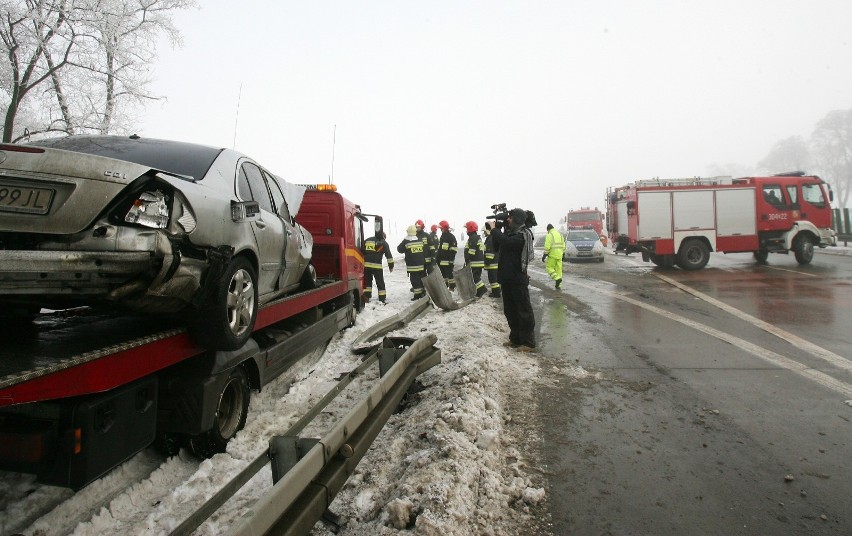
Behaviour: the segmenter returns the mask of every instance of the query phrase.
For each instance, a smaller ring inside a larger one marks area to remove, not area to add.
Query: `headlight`
[[[597,254],[602,254],[604,249],[603,245],[600,241],[596,241],[593,247],[593,251]]]
[[[571,255],[575,255],[577,254],[577,250],[575,246],[572,242],[567,242],[566,245],[566,253],[570,254]]]
[[[128,212],[125,216],[125,221],[129,223],[134,223],[157,229],[163,229],[168,226],[169,218],[169,212],[167,204],[167,196],[162,192],[158,190],[154,191],[143,192],[132,204]]]

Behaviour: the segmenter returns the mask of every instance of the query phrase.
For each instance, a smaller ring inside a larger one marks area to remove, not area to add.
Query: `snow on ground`
[[[447,312],[431,308],[393,335],[418,338],[429,333],[436,334],[443,362],[418,378],[427,389],[408,397],[401,411],[393,415],[330,508],[346,522],[339,535],[414,533],[426,535],[517,534],[546,522],[543,505],[546,498],[541,469],[531,453],[538,439],[510,424],[521,402],[510,398],[518,387],[534,383],[539,372],[536,354],[524,354],[502,347],[508,331],[500,300],[484,297],[461,309]],[[283,433],[335,384],[338,377],[360,364],[360,357],[350,353],[350,345],[364,329],[412,304],[403,261],[394,272],[386,273],[388,304],[371,301],[358,316],[355,326],[336,335],[323,355],[316,351],[294,378],[283,378],[253,395],[248,426],[229,444],[228,452],[200,461],[184,453],[151,465],[157,455],[149,448],[113,472],[74,495],[33,522],[22,534],[44,536],[72,533],[76,536],[166,534],[243,467],[265,450],[271,435]],[[243,489],[195,532],[200,535],[223,534],[271,485],[271,472],[267,464]],[[302,437],[319,437],[371,388],[370,374],[360,384],[351,386]],[[23,497],[46,493],[27,476],[9,484],[10,474],[0,474],[0,485],[28,487],[17,504],[26,504],[31,513],[45,507]],[[0,527],[15,527],[9,508],[0,512]],[[313,531],[318,536],[333,534],[320,522]],[[586,372],[579,368],[568,373],[582,377]],[[128,481],[125,491],[114,491]]]

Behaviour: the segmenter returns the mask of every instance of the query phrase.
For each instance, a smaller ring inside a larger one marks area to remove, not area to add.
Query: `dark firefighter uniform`
[[[425,246],[424,253],[424,266],[427,274],[431,272],[435,264],[435,250],[432,245],[429,235],[425,230],[425,225],[422,220],[418,220],[415,224],[416,232],[416,236],[422,240]]]
[[[430,233],[428,234],[429,254],[433,260],[436,260],[437,253],[439,246],[439,238],[437,234],[438,225],[433,225]],[[434,261],[426,271],[430,273],[432,268],[437,264]]]
[[[439,225],[442,231],[439,241],[439,248],[437,254],[437,260],[442,275],[450,291],[455,290],[455,282],[453,273],[454,269],[454,262],[458,249],[457,240],[451,230],[447,221],[441,221]]]
[[[501,297],[501,288],[497,276],[497,272],[499,265],[499,254],[494,250],[493,237],[491,236],[492,222],[486,222],[485,227],[485,238],[484,242],[485,250],[484,256],[485,268],[488,277],[489,285],[491,290],[490,297],[498,298]]]
[[[476,290],[476,296],[480,297],[487,293],[487,289],[481,278],[482,272],[485,266],[485,246],[478,233],[478,225],[474,222],[470,221],[465,224],[468,236],[468,240],[465,247],[464,254],[465,264],[470,266]]]
[[[364,302],[368,302],[372,295],[372,282],[375,278],[379,301],[385,302],[386,298],[386,290],[382,267],[383,257],[387,257],[387,263],[389,271],[393,271],[394,265],[394,260],[389,247],[387,243],[383,237],[376,236],[366,239],[362,247],[362,253],[364,257]]]
[[[408,236],[406,236],[397,248],[398,252],[404,253],[407,271],[412,287],[413,296],[411,300],[416,300],[424,296],[425,292],[422,279],[425,275],[425,247],[422,240],[416,236],[416,230],[414,226],[408,227]]]

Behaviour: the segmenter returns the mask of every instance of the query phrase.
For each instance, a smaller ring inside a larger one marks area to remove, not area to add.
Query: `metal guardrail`
[[[294,435],[272,438],[270,452],[273,456],[273,473],[283,475],[274,485],[227,533],[232,536],[289,535],[307,534],[322,516],[399,403],[418,374],[440,363],[441,355],[440,349],[434,347],[437,337],[431,334],[416,340],[395,362],[371,390],[368,396],[362,400],[321,439],[316,442],[303,440]]]
[[[847,246],[849,241],[852,241],[852,217],[850,217],[850,209],[846,208],[844,209],[832,209],[832,227],[837,234],[837,238],[838,242],[842,242]]]
[[[386,338],[365,357],[360,365],[345,376],[305,415],[282,435],[272,439],[269,448],[253,460],[239,473],[172,531],[169,536],[188,536],[232,497],[261,469],[272,461],[273,475],[277,480],[270,491],[231,529],[230,533],[256,536],[260,534],[307,534],[319,519],[380,431],[416,377],[441,361],[441,351],[434,346],[437,336],[430,334],[417,340],[406,338]],[[321,440],[299,438],[298,434],[341,392],[355,379],[378,362],[381,377],[365,399],[360,402]]]

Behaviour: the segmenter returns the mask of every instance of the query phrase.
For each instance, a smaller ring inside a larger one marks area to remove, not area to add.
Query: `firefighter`
[[[565,249],[565,240],[561,233],[550,224],[547,224],[547,234],[545,238],[544,253],[542,261],[546,263],[546,270],[549,276],[554,280],[556,290],[561,288],[563,268],[563,256]]]
[[[425,269],[427,274],[431,272],[435,264],[434,260],[435,254],[435,250],[431,246],[429,236],[425,231],[425,225],[423,220],[418,220],[414,223],[417,230],[416,236],[422,240],[424,244],[424,256],[425,258],[424,263]]]
[[[431,231],[428,236],[430,251],[433,260],[432,269],[437,264],[436,259],[439,246],[439,238],[437,232],[439,227],[436,223],[431,226]],[[431,273],[430,269],[427,273]]]
[[[389,247],[385,239],[386,234],[380,231],[377,235],[369,238],[365,241],[361,249],[364,257],[364,303],[368,303],[372,295],[372,282],[375,278],[379,301],[383,303],[386,301],[386,290],[382,265],[383,257],[387,258],[388,271],[392,272],[394,268],[394,260]]]
[[[442,232],[437,253],[437,259],[439,268],[444,279],[450,291],[455,291],[455,282],[453,274],[455,257],[458,251],[457,240],[446,220],[439,221],[439,226]]]
[[[470,266],[476,291],[476,296],[480,297],[489,292],[481,279],[482,272],[485,266],[485,246],[478,233],[478,223],[469,221],[465,223],[468,238],[464,252],[465,265]]]
[[[417,229],[415,225],[412,225],[407,228],[407,235],[397,247],[398,252],[404,253],[407,270],[408,275],[412,286],[411,290],[413,293],[412,301],[416,300],[424,296],[425,292],[422,279],[425,275],[425,247],[422,240],[417,235]]]
[[[494,224],[488,220],[484,226],[484,232],[485,238],[484,243],[485,249],[484,256],[485,270],[487,274],[490,288],[490,292],[489,296],[493,298],[501,298],[501,288],[497,277],[497,273],[499,261],[499,254],[495,251],[491,232]]]

